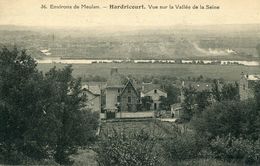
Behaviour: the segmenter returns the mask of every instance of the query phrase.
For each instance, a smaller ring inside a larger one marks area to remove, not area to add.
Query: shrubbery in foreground
[[[142,132],[144,131],[134,133],[130,133],[120,132],[115,131],[110,135],[106,137],[108,138],[101,139],[96,150],[97,154],[97,160],[100,166],[106,166],[145,166],[156,166],[161,165],[158,152],[155,149],[156,141],[151,138],[148,133]]]

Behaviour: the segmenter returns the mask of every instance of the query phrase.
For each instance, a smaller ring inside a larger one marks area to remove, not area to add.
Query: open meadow
[[[179,77],[177,78],[184,77],[197,77],[201,75],[205,77],[212,78],[222,78],[229,81],[239,81],[241,72],[252,74],[260,74],[260,69],[258,65],[258,67],[237,65],[209,65],[187,64],[148,64],[118,63],[99,63],[95,64],[72,64],[74,70],[73,75],[77,77],[86,77],[89,75],[97,75],[103,77],[108,78],[110,74],[110,70],[112,67],[116,67],[119,69],[119,73],[126,75],[132,75],[137,78],[145,76],[164,76]],[[38,64],[38,69],[44,72],[48,71],[52,66],[57,66],[57,68],[61,68],[65,66],[65,64]]]

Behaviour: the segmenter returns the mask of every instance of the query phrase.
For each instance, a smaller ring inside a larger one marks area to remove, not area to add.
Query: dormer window
[[[157,90],[155,88],[154,93],[157,93]]]

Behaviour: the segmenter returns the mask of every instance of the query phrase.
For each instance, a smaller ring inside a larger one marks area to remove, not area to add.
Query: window
[[[157,110],[157,103],[154,103],[154,110]]]
[[[163,97],[165,96],[159,96],[159,100],[163,100]]]
[[[157,93],[157,90],[155,88],[154,93]]]
[[[128,93],[131,93],[131,89],[132,88],[128,87]]]
[[[120,102],[120,96],[117,96],[117,102]]]
[[[118,89],[118,93],[120,93],[120,89]]]
[[[243,84],[243,90],[245,90],[245,84]]]
[[[128,103],[131,103],[131,97],[128,97]]]

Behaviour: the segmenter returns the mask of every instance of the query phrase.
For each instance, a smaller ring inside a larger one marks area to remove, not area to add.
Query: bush
[[[168,157],[173,161],[178,161],[182,160],[193,159],[199,157],[203,149],[207,144],[207,141],[193,133],[187,132],[185,133],[184,133],[177,135],[168,142],[165,142],[164,147],[165,151],[168,152]]]
[[[226,137],[216,137],[210,144],[211,151],[215,158],[221,159],[229,161],[233,160],[238,161],[242,161],[246,163],[260,163],[260,141],[258,140],[254,142],[254,141],[246,139],[241,138],[235,138],[230,135]]]
[[[216,103],[209,107],[204,111],[203,111],[201,115],[196,115],[192,120],[192,125],[197,132],[203,135],[207,135],[210,138],[214,138],[218,136],[225,136],[229,134],[229,133],[233,136],[237,137],[242,136],[256,141],[259,137],[260,132],[259,131],[259,114],[256,110],[256,103],[252,100],[247,101],[225,101]]]
[[[113,165],[118,166],[144,166],[142,165],[151,166],[155,166],[160,165],[159,156],[158,152],[155,149],[155,140],[151,139],[149,135],[143,131],[135,133],[130,133],[126,134],[124,131],[120,133],[114,130],[114,133],[106,138],[100,140],[98,146],[95,150],[97,153],[97,160],[100,166],[109,166]]]

